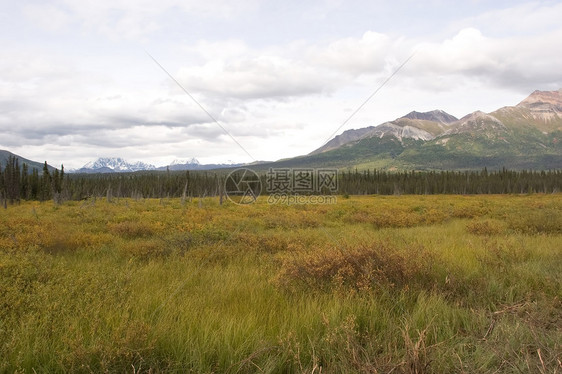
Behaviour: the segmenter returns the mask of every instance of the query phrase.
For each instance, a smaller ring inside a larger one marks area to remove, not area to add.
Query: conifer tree
[[[41,181],[40,200],[43,201],[49,200],[51,199],[52,191],[51,176],[49,172],[47,163],[45,160]]]

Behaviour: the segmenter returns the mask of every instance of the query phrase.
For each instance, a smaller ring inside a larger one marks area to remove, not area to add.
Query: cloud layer
[[[6,148],[30,158],[49,159],[76,167],[95,156],[116,155],[161,164],[176,158],[197,157],[209,162],[252,161],[198,105],[203,106],[256,159],[275,159],[309,152],[316,147],[413,52],[415,56],[375,99],[348,126],[357,128],[377,124],[414,109],[431,105],[465,114],[477,105],[497,107],[515,103],[535,89],[557,89],[562,87],[562,27],[553,15],[562,12],[562,4],[525,3],[499,9],[486,10],[466,18],[452,18],[448,24],[452,30],[425,35],[396,33],[391,29],[368,29],[356,36],[309,33],[298,39],[280,41],[282,36],[270,30],[272,43],[222,36],[222,31],[205,35],[184,34],[183,22],[193,25],[198,19],[213,25],[222,24],[232,29],[260,25],[256,19],[263,15],[264,4],[257,1],[237,3],[222,1],[113,1],[23,3],[8,10],[26,26],[19,29],[21,40],[6,39],[5,58],[0,60],[0,148]],[[309,19],[325,17],[343,4],[318,2],[318,13],[307,13]],[[148,50],[198,102],[194,102],[166,74],[142,52]]]

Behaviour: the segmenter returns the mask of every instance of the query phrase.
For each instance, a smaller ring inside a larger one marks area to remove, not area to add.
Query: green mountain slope
[[[511,169],[534,169],[541,170],[562,168],[562,91],[536,91],[515,107],[505,107],[491,113],[474,112],[458,120],[442,111],[436,111],[424,113],[413,112],[394,121],[384,123],[378,126],[348,132],[348,136],[339,138],[336,142],[331,142],[307,156],[299,157],[265,165],[262,167],[322,167],[363,169],[368,168],[412,170],[459,170],[488,168],[497,169],[504,167]]]
[[[558,140],[560,136],[558,126],[547,123],[541,122],[540,126],[526,119],[522,114],[530,115],[530,111],[517,108],[508,111],[503,110],[499,113],[495,112],[488,114],[476,112],[458,121],[451,130],[444,133],[435,139],[425,143],[419,147],[409,148],[398,157],[407,164],[413,164],[417,168],[440,169],[472,169],[485,167],[494,168],[506,167],[513,169],[549,169],[562,167],[562,148]],[[551,127],[552,132],[540,131],[547,127]]]
[[[276,168],[298,168],[311,167],[319,168],[323,167],[330,168],[344,168],[365,163],[374,163],[375,167],[384,168],[391,163],[408,147],[413,146],[421,141],[410,139],[401,141],[395,137],[390,136],[386,136],[381,138],[377,137],[364,138],[352,143],[349,143],[333,150],[317,154],[305,156],[252,166],[253,170],[265,170],[271,167]]]

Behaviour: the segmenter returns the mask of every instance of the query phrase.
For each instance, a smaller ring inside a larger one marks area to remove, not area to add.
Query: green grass
[[[562,356],[562,261],[561,240],[562,200],[559,194],[524,196],[380,196],[340,198],[335,205],[273,206],[261,200],[251,206],[221,205],[211,198],[182,205],[179,199],[68,202],[63,205],[26,203],[0,211],[0,372],[50,372],[339,373],[560,372]]]

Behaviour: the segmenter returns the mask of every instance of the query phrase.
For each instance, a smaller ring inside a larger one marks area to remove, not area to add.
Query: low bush
[[[414,282],[420,270],[419,266],[413,261],[409,261],[394,249],[382,243],[378,243],[368,247],[348,248],[333,248],[329,250],[318,249],[303,253],[286,256],[282,262],[281,268],[275,279],[275,284],[282,288],[290,290],[307,289],[319,290],[340,289],[366,290],[380,288],[400,288]]]
[[[508,221],[509,227],[517,232],[528,234],[555,234],[562,233],[562,212],[560,209],[550,208],[546,208],[542,209],[537,209],[526,212],[524,215],[517,215],[513,214],[508,217]]]
[[[483,235],[487,236],[500,234],[505,233],[508,225],[504,222],[499,220],[493,219],[475,219],[466,224],[466,228],[469,233],[476,235]]]
[[[272,233],[266,236],[253,233],[241,232],[236,235],[235,239],[241,246],[243,250],[247,251],[251,250],[268,253],[275,253],[283,251],[288,248],[288,241],[285,234],[284,236],[280,233]]]
[[[152,238],[148,239],[143,239],[129,240],[124,243],[121,247],[122,252],[126,254],[143,260],[147,260],[153,258],[157,258],[165,256],[170,254],[172,250],[165,241],[159,239]]]
[[[141,221],[122,221],[124,222],[113,223],[107,224],[110,231],[120,236],[127,238],[132,238],[147,237],[152,235],[156,232],[151,226]]]

